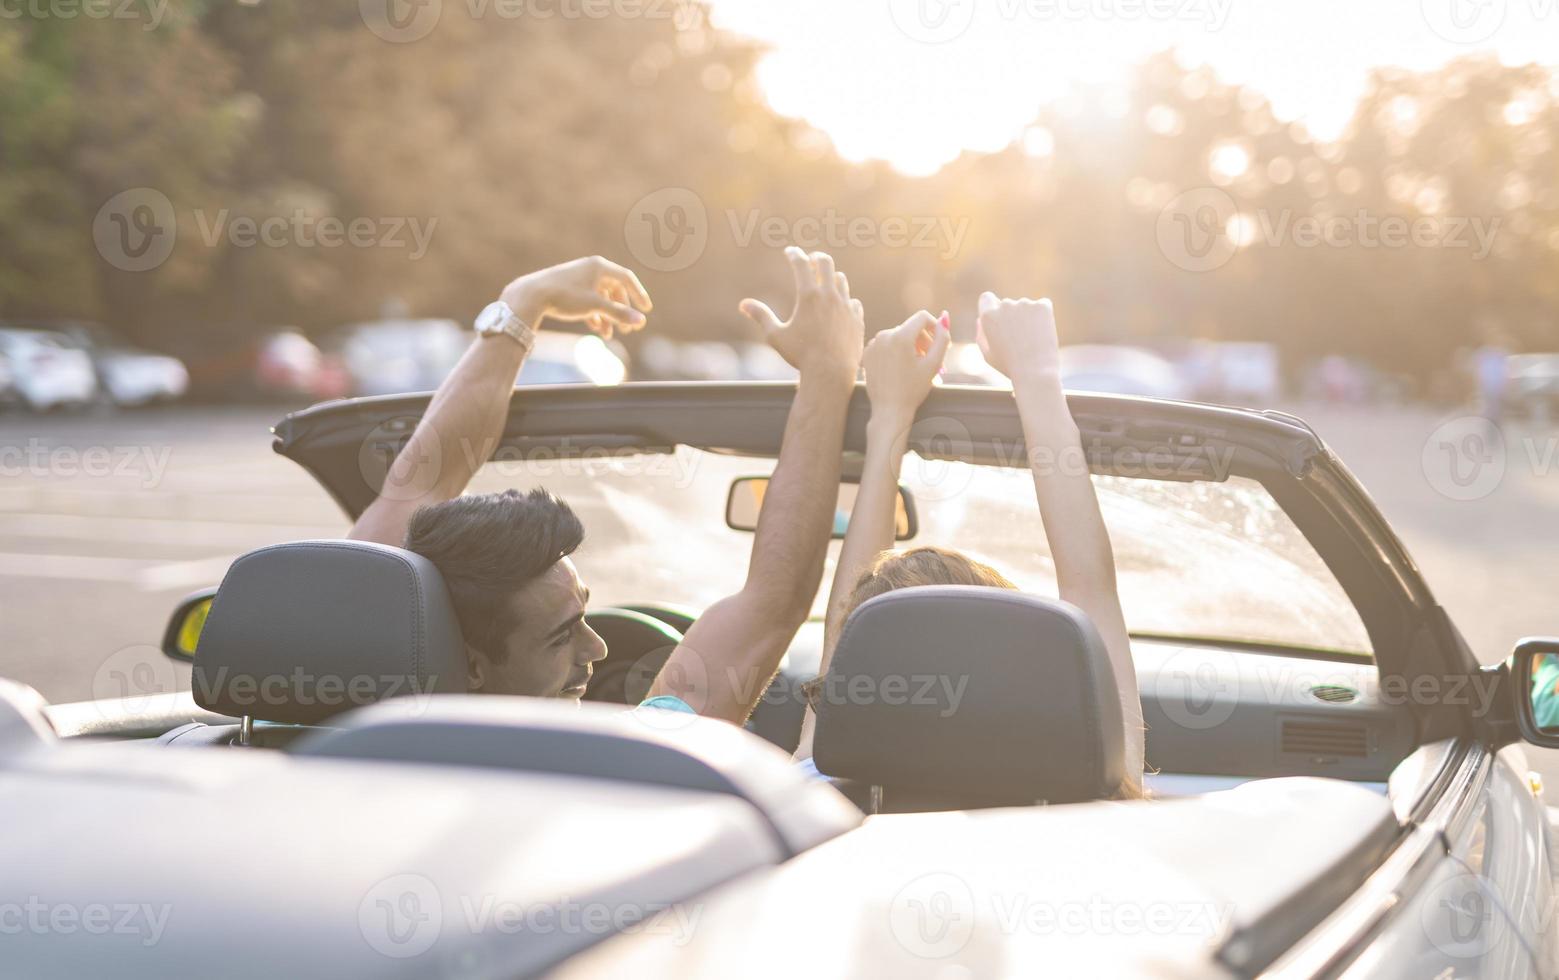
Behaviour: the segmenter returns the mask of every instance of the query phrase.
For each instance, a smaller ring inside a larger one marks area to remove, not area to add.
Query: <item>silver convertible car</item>
[[[1559,977],[1552,819],[1520,744],[1559,745],[1533,705],[1552,698],[1559,641],[1525,640],[1502,665],[1482,668],[1369,498],[1305,422],[1288,415],[1122,397],[1071,396],[1111,537],[1147,722],[1148,800],[1113,800],[1109,716],[1115,693],[1096,638],[1054,594],[1053,566],[1039,531],[1016,406],[1002,390],[938,387],[920,410],[903,479],[900,539],[955,546],[1002,569],[1024,592],[908,588],[862,605],[845,632],[817,707],[816,764],[827,780],[807,779],[790,761],[822,641],[819,621],[804,627],[746,729],[674,713],[627,709],[701,608],[739,585],[748,554],[751,499],[774,465],[793,385],[665,385],[520,390],[476,489],[546,484],[574,504],[592,535],[575,558],[599,602],[589,618],[610,646],[583,706],[464,693],[463,647],[444,586],[429,563],[400,549],[342,541],[291,542],[254,551],[172,613],[164,652],[193,662],[192,691],[50,706],[24,686],[0,682],[0,974],[9,977],[559,977],[1306,977]],[[331,402],[284,418],[275,428],[275,450],[306,468],[350,516],[367,506],[427,403],[425,395]],[[846,523],[869,411],[863,389],[851,407],[838,525]]]

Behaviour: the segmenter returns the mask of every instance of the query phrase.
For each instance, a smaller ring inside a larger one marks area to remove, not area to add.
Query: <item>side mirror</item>
[[[162,649],[165,655],[174,660],[192,662],[195,656],[197,645],[218,590],[213,586],[186,596],[178,605],[170,619],[163,638]]]
[[[1523,738],[1533,744],[1548,748],[1559,748],[1559,638],[1525,638],[1517,643],[1512,658],[1511,670],[1518,723]]]
[[[730,528],[740,531],[755,531],[764,498],[771,480],[767,476],[740,477],[731,484],[726,507],[726,523]],[[895,512],[895,540],[902,541],[914,538],[918,532],[918,521],[913,499],[908,489],[901,485],[898,490]],[[845,482],[840,484],[835,509],[835,518],[831,536],[836,539],[844,538],[859,488],[855,482]]]

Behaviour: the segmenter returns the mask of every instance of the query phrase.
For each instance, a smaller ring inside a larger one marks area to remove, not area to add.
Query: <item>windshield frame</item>
[[[1360,615],[1382,674],[1476,672],[1477,662],[1456,636],[1407,552],[1357,481],[1308,425],[1290,414],[1153,399],[1068,392],[1068,402],[1094,473],[1133,476],[1147,454],[1157,453],[1191,477],[1246,476],[1263,485],[1328,567]],[[672,453],[678,444],[717,453],[776,458],[796,386],[793,382],[692,382],[515,389],[502,439],[491,455],[549,452],[557,457],[616,451]],[[333,401],[286,416],[274,427],[276,451],[307,469],[353,520],[375,497],[389,465],[427,408],[431,393]],[[1021,425],[1010,391],[985,387],[938,386],[920,407],[909,447],[924,457],[1011,466],[1025,461]],[[845,452],[863,453],[870,408],[864,385],[858,385],[847,413]]]

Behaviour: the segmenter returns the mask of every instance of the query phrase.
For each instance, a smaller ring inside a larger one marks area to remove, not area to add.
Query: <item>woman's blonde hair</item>
[[[924,546],[902,552],[881,552],[859,579],[850,594],[842,614],[847,619],[863,602],[898,589],[922,586],[947,585],[980,586],[1015,590],[1019,587],[994,568],[956,551],[932,546]],[[1121,800],[1146,798],[1140,785],[1127,784],[1120,787],[1114,798]]]
[[[882,552],[861,576],[851,591],[843,613],[846,618],[865,601],[901,588],[940,585],[958,585],[981,586],[1017,590],[1017,586],[995,569],[956,551],[930,546],[925,546],[902,552]]]

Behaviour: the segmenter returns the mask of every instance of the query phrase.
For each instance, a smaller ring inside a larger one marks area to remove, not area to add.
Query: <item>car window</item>
[[[1123,608],[1130,630],[1140,633],[1329,650],[1368,656],[1371,649],[1361,618],[1319,556],[1260,482],[1237,477],[1221,483],[1162,481],[1111,476],[1093,477],[1115,552]],[[723,519],[731,479],[773,472],[773,460],[714,455],[682,447],[673,455],[629,455],[579,460],[501,458],[487,465],[470,487],[472,493],[543,486],[559,494],[580,513],[589,535],[576,560],[600,605],[652,600],[704,607],[742,586],[753,535],[728,529]],[[1055,574],[1027,470],[920,459],[911,453],[902,476],[916,502],[920,531],[900,548],[929,544],[957,548],[996,567],[1027,591],[1055,596]],[[839,546],[835,540],[813,615],[821,615]]]

